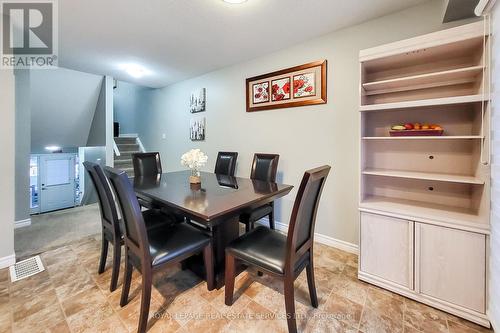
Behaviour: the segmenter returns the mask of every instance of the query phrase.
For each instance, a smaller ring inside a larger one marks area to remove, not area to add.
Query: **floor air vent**
[[[34,275],[39,273],[45,270],[42,262],[39,256],[36,256],[31,258],[18,262],[10,267],[10,272],[11,282],[15,282]]]

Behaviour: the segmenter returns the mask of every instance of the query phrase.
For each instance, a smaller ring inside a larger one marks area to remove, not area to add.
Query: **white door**
[[[486,298],[486,235],[432,225],[416,223],[417,245],[417,259],[419,292],[424,295],[474,310],[485,314]]]
[[[406,220],[368,213],[361,213],[360,246],[360,271],[398,285],[408,289],[413,289],[413,252],[414,222]]]
[[[75,154],[51,154],[49,155],[41,155],[39,160],[40,170],[40,212],[46,212],[75,206]]]

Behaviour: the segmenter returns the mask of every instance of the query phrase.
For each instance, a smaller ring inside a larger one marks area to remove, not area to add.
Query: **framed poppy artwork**
[[[327,103],[327,60],[322,60],[261,75],[246,79],[246,111],[249,112],[292,107],[322,104]]]
[[[290,95],[291,81],[289,77],[284,77],[286,78],[283,78],[271,81],[271,97],[272,101],[277,101],[286,100],[290,99]]]
[[[253,96],[252,98],[253,104],[265,103],[269,101],[269,82],[260,82],[262,83],[257,83],[252,85],[252,90]]]
[[[293,88],[294,98],[299,98],[311,96],[315,95],[315,72],[311,73],[306,73],[294,76],[293,79]]]

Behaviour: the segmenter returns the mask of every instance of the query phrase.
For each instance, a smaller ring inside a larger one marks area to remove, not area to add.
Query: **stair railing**
[[[121,154],[119,149],[114,139],[113,141],[113,149],[116,156],[120,156]]]
[[[141,152],[146,152],[146,151],[139,136],[137,136],[136,141],[136,142],[138,145]]]

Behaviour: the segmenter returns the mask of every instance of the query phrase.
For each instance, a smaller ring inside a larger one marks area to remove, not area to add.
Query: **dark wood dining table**
[[[205,231],[211,237],[213,246],[216,283],[217,288],[224,286],[225,247],[239,236],[239,216],[243,213],[273,201],[288,194],[294,186],[244,178],[201,172],[201,184],[197,186],[189,185],[190,171],[181,171],[161,174],[156,177],[138,177],[133,179],[135,192],[137,196],[149,199],[157,206],[163,206],[176,213],[183,215]],[[204,271],[201,266],[201,260],[194,259],[188,262],[184,265],[202,276]]]

